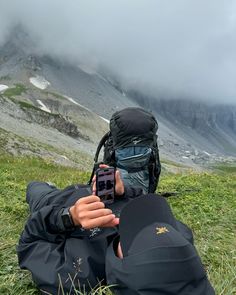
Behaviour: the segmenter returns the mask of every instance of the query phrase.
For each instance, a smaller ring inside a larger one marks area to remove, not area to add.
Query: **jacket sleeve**
[[[62,238],[62,234],[65,230],[62,223],[60,219],[60,215],[61,207],[54,206],[52,205],[48,205],[37,211],[32,213],[29,218],[21,235],[20,239],[20,243],[22,242],[27,243],[38,240],[43,240],[52,242],[56,242]]]
[[[76,283],[78,280],[78,276],[80,276],[80,282],[85,283],[87,278],[93,277],[91,276],[89,268],[85,268],[83,272],[80,275],[79,265],[82,257],[85,257],[87,247],[88,247],[86,239],[80,235],[80,230],[78,230],[77,237],[73,238],[71,232],[63,232],[63,233],[52,231],[56,226],[49,223],[50,218],[57,216],[58,209],[51,206],[45,206],[45,207],[35,212],[30,216],[20,237],[17,247],[17,254],[20,268],[29,270],[35,283],[37,284],[43,294],[58,294],[61,283],[63,286],[64,292],[69,291],[72,285],[72,281],[76,276]],[[84,262],[86,259],[82,259]]]

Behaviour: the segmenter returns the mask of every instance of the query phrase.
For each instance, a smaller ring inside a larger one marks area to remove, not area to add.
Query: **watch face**
[[[70,229],[74,228],[73,220],[72,220],[69,210],[69,208],[65,208],[63,211],[61,216],[63,224],[66,229]]]

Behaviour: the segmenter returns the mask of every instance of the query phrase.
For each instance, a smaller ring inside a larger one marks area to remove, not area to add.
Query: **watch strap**
[[[65,229],[68,230],[74,229],[75,227],[71,214],[69,209],[71,208],[69,207],[65,208],[63,208],[61,213],[61,217],[62,223]]]

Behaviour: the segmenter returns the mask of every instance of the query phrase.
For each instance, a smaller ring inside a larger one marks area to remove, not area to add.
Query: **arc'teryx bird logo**
[[[163,234],[169,232],[169,230],[165,227],[156,227],[156,234],[158,235],[159,234]]]

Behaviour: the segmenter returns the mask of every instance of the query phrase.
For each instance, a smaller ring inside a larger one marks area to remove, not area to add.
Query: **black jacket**
[[[67,292],[72,295],[75,289],[88,292],[93,288],[97,286],[106,284],[105,265],[105,258],[108,246],[118,234],[118,228],[96,228],[88,230],[81,228],[77,228],[72,231],[66,231],[64,228],[60,218],[61,209],[67,207],[72,206],[79,198],[92,194],[87,186],[73,186],[73,185],[63,190],[56,189],[45,198],[45,192],[42,198],[34,199],[34,211],[30,216],[21,235],[17,249],[18,258],[20,267],[24,269],[28,269],[32,274],[33,279],[40,289],[43,294],[63,294]],[[131,188],[126,188],[124,196],[116,198],[114,203],[109,206],[115,215],[119,217],[120,212],[124,206],[134,198],[140,195],[142,191]],[[193,243],[191,230],[183,224],[178,222],[179,229],[189,241]],[[31,192],[28,188],[27,196],[33,197]],[[27,200],[30,206],[32,200]],[[37,190],[33,194],[37,194]]]
[[[73,288],[89,291],[100,284],[106,284],[105,275],[105,257],[107,248],[113,239],[117,234],[117,228],[96,228],[89,230],[78,228],[72,231],[66,231],[63,226],[60,216],[61,209],[67,207],[71,206],[80,198],[91,194],[90,187],[79,185],[73,185],[63,190],[56,189],[51,197],[43,196],[42,199],[35,200],[34,211],[30,216],[21,235],[17,249],[18,258],[20,267],[24,269],[28,269],[32,274],[33,279],[40,289],[43,294],[48,294],[47,292],[54,294],[65,294],[61,291],[57,291],[63,286],[64,293],[71,292],[73,295]],[[126,188],[125,195],[121,197],[117,197],[114,204],[108,205],[118,217],[122,208],[133,198],[141,194],[141,191],[130,188]],[[29,196],[32,193],[27,190]]]

